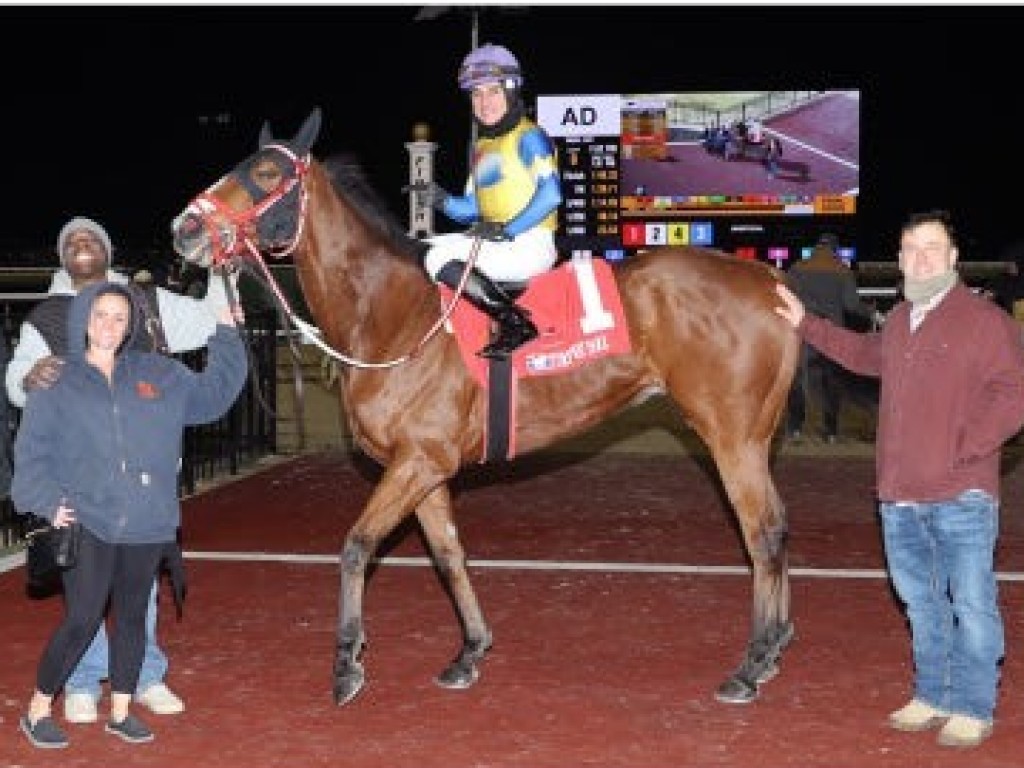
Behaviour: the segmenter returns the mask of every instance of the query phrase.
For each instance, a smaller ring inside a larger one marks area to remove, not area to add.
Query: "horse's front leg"
[[[393,463],[383,475],[360,516],[348,533],[341,552],[339,604],[333,691],[335,703],[341,705],[351,701],[362,689],[365,683],[365,673],[360,657],[366,643],[364,630],[363,607],[367,566],[381,542],[412,511],[429,488],[439,482],[439,474],[422,461],[404,460]]]
[[[430,547],[437,567],[451,594],[463,628],[463,643],[457,658],[435,679],[439,686],[460,690],[469,687],[479,678],[478,663],[483,659],[492,642],[492,636],[482,613],[466,567],[466,556],[453,520],[451,498],[447,485],[440,485],[426,496],[416,511],[417,516]]]
[[[360,659],[365,643],[363,620],[363,596],[367,563],[375,550],[379,541],[365,536],[358,536],[350,532],[345,541],[341,555],[341,584],[339,592],[339,619],[337,631],[333,692],[335,703],[341,705],[351,701],[362,689],[365,682],[365,673]]]

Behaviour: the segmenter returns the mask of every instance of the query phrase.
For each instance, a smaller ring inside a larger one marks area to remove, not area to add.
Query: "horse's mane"
[[[361,213],[367,221],[399,246],[400,249],[411,255],[417,255],[425,246],[422,242],[408,235],[407,231],[369,182],[361,165],[352,153],[342,152],[331,155],[320,162],[327,174],[335,191]]]

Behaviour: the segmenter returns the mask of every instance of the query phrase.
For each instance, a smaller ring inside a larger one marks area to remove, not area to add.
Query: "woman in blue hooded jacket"
[[[174,551],[180,519],[177,478],[184,427],[217,420],[230,408],[244,385],[247,369],[246,350],[229,311],[225,310],[208,345],[209,359],[204,371],[198,373],[171,357],[130,348],[142,314],[125,286],[104,281],[81,290],[71,305],[68,320],[68,354],[62,375],[52,388],[31,391],[16,438],[12,498],[19,513],[43,516],[58,527],[79,524],[81,536],[77,565],[62,573],[66,615],[51,637],[38,666],[36,688],[20,728],[38,748],[66,747],[68,739],[51,716],[52,702],[103,619],[108,597],[117,627],[111,646],[111,710],[106,730],[133,744],[153,740],[151,731],[128,711],[144,654],[146,605],[153,581],[165,552]]]

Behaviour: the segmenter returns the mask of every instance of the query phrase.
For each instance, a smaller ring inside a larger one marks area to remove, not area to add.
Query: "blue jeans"
[[[95,636],[65,684],[65,693],[90,693],[97,701],[101,696],[101,681],[108,679],[109,643],[105,624],[101,624]],[[153,684],[162,682],[168,666],[167,657],[156,643],[157,603],[158,583],[155,582],[151,592],[146,615],[146,643],[143,661],[135,693],[140,693]]]
[[[896,592],[905,605],[910,626],[915,672],[914,697],[954,714],[966,715],[988,721],[993,717],[1004,647],[1004,628],[998,604],[997,584],[994,571],[994,548],[998,532],[998,502],[982,490],[968,490],[953,500],[925,503],[880,503],[880,509],[888,568]]]

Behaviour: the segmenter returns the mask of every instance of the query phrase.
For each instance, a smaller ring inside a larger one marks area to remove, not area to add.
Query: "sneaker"
[[[185,708],[183,701],[176,695],[163,683],[154,683],[135,696],[135,700],[145,706],[155,714],[162,715],[178,714],[183,712]]]
[[[940,726],[950,717],[947,712],[914,698],[905,706],[889,715],[889,724],[894,729],[913,732],[926,730]]]
[[[952,715],[938,734],[937,741],[938,745],[967,748],[976,746],[988,738],[993,733],[993,722],[963,715]]]
[[[68,723],[83,724],[94,723],[98,720],[97,702],[94,696],[87,692],[64,692],[64,718]]]
[[[20,719],[20,728],[35,747],[46,749],[56,749],[68,747],[69,743],[67,736],[50,716],[45,716],[38,719],[34,725],[30,721],[27,715]]]
[[[153,741],[154,735],[142,721],[128,713],[121,722],[108,721],[103,729],[107,732],[117,736],[128,743],[139,744]]]

